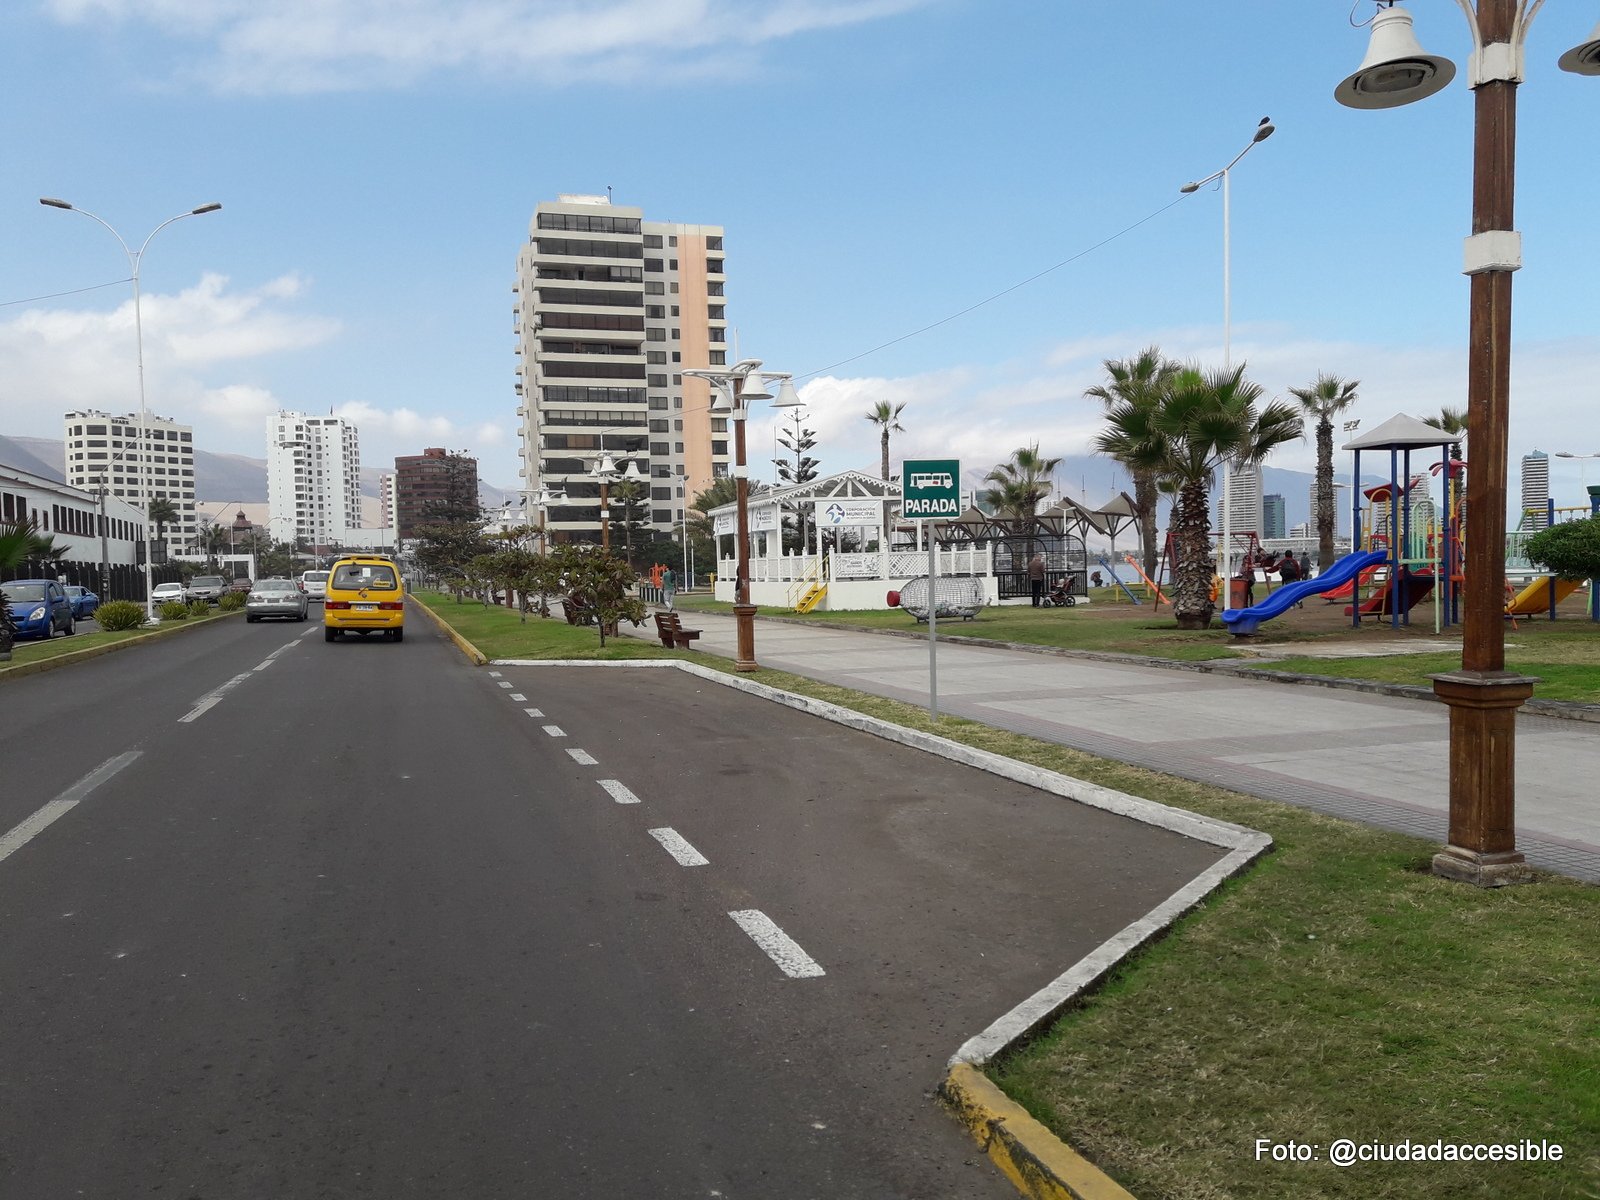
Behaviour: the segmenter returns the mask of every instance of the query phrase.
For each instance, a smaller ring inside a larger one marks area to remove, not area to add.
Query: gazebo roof
[[[862,471],[848,470],[802,483],[775,488],[765,487],[757,494],[757,485],[752,483],[749,496],[750,503],[802,504],[813,500],[836,499],[882,499],[888,502],[899,501],[901,493],[897,479],[887,481]],[[716,507],[705,515],[711,517],[736,510],[736,502]]]
[[[1045,511],[1040,517],[1047,520],[1052,519],[1063,525],[1070,524],[1092,528],[1099,533],[1106,535],[1107,531],[1098,513],[1088,509],[1069,498],[1064,497]]]
[[[1442,447],[1461,441],[1461,437],[1431,426],[1416,418],[1400,413],[1386,421],[1368,433],[1345,444],[1342,450],[1401,449],[1421,447]]]

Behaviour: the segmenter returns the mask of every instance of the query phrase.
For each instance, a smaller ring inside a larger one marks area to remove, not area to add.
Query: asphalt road
[[[472,667],[417,617],[403,642],[322,643],[319,625],[229,622],[4,685],[0,846],[0,1197],[256,1197],[1002,1197],[1014,1194],[928,1096],[956,1045],[1216,859],[1218,850],[1087,810],[666,670]]]

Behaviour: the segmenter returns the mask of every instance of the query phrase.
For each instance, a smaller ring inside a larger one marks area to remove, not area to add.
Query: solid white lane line
[[[195,707],[187,714],[179,719],[179,723],[190,723],[219,703],[226,693],[251,676],[248,672],[237,675],[196,702]]]
[[[526,714],[532,718],[542,718],[544,715],[541,709],[535,708],[525,708],[524,710]]]
[[[514,686],[511,682],[503,680],[499,682],[498,686],[503,689],[510,689]]]
[[[624,785],[619,780],[598,780],[599,785],[610,794],[615,801],[620,804],[640,804],[640,799]]]
[[[709,861],[679,834],[669,827],[648,830],[649,834],[657,840],[674,858],[679,864],[688,867],[709,865]]]
[[[140,757],[141,751],[128,751],[107,761],[28,817],[0,838],[0,860],[3,860],[77,805],[101,784]]]
[[[728,914],[790,978],[805,978],[824,976],[825,970],[760,910],[739,910]]]
[[[591,766],[598,765],[597,760],[585,750],[581,749],[568,749],[566,752],[580,765]]]
[[[516,702],[526,702],[526,695],[519,693],[512,693],[509,698]]]
[[[543,730],[550,736],[554,738],[566,737],[565,732],[557,725],[543,725]]]

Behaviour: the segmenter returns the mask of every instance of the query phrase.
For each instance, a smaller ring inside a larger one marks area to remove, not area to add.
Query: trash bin
[[[1231,608],[1240,609],[1247,607],[1246,593],[1247,582],[1241,579],[1232,579],[1230,583],[1230,594]]]

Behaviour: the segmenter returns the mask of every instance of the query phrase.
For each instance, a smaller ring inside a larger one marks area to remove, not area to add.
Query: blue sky
[[[491,482],[516,483],[512,263],[535,204],[564,192],[605,192],[658,218],[725,226],[730,310],[742,352],[800,376],[826,469],[874,466],[878,442],[862,415],[877,398],[908,402],[894,456],[958,452],[970,473],[1037,439],[1047,454],[1082,454],[1099,423],[1082,390],[1100,379],[1099,362],[1157,343],[1175,357],[1221,362],[1222,195],[1210,187],[1171,206],[1180,185],[1224,166],[1269,114],[1279,129],[1233,173],[1233,354],[1274,395],[1328,370],[1362,381],[1362,423],[1464,403],[1468,284],[1459,269],[1470,216],[1472,97],[1461,79],[1430,101],[1382,113],[1345,110],[1331,95],[1367,47],[1345,3],[1093,4],[1057,0],[17,0],[1,7],[0,301],[18,301],[126,277],[114,239],[83,217],[38,206],[38,196],[61,196],[105,218],[136,242],[171,214],[217,199],[225,209],[163,230],[144,261],[146,358],[152,410],[192,423],[203,448],[264,457],[264,414],[278,407],[345,413],[360,426],[365,465],[436,443],[472,451]],[[1594,5],[1556,0],[1534,24],[1520,105],[1518,211],[1526,265],[1516,278],[1512,450],[1600,452],[1600,252],[1599,81],[1559,72],[1554,60],[1593,28]],[[137,407],[127,284],[0,308],[0,433],[57,438],[66,407]],[[1412,0],[1421,42],[1466,66],[1467,23],[1449,0]],[[1106,246],[932,331],[856,357],[1000,292],[1150,217]],[[1553,460],[1557,501],[1576,502],[1579,467]],[[1285,448],[1273,465],[1309,469],[1311,443]],[[770,445],[770,422],[758,421],[751,445]]]

